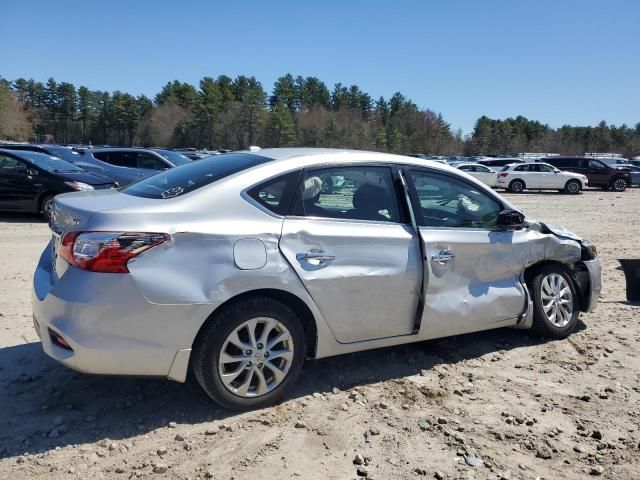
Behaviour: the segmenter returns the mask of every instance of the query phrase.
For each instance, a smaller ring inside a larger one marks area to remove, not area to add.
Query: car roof
[[[45,157],[52,158],[52,155],[45,152],[37,151],[24,150],[6,149],[0,147],[0,153],[5,154],[19,158],[25,161],[30,162],[31,160],[30,155],[41,155]],[[58,160],[65,161],[67,160],[60,159]],[[54,159],[58,157],[53,156]]]
[[[326,160],[329,163],[342,163],[352,160],[359,163],[365,161],[394,163],[399,164],[403,164],[420,167],[428,166],[433,168],[460,173],[458,169],[442,162],[431,160],[389,153],[359,150],[344,149],[297,147],[289,148],[270,148],[257,151],[230,152],[233,153],[243,153],[265,157],[271,159],[275,164],[297,158],[304,157],[315,161],[310,164],[317,163],[321,163]]]
[[[95,147],[93,148],[88,148],[84,150],[88,152],[95,151],[105,152],[103,151],[130,151],[134,152],[145,151],[153,151],[153,149],[141,147]]]

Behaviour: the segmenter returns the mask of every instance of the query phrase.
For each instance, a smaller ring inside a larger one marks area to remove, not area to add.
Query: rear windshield
[[[246,169],[271,161],[272,159],[257,155],[245,153],[230,153],[208,158],[165,171],[125,187],[122,192],[134,196],[157,199],[173,198],[193,191]]]

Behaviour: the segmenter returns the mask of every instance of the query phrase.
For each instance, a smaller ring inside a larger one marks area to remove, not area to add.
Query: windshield
[[[184,155],[178,152],[169,150],[159,149],[151,149],[155,152],[159,154],[169,161],[175,166],[185,165],[193,162],[192,160]]]
[[[165,199],[179,196],[195,190],[231,175],[258,165],[271,161],[272,159],[258,155],[243,153],[231,153],[205,159],[162,172],[125,187],[121,192],[134,196],[157,199]]]
[[[54,156],[41,153],[27,151],[23,151],[18,155],[22,158],[28,161],[39,168],[51,173],[60,173],[81,172],[85,170],[71,163]]]

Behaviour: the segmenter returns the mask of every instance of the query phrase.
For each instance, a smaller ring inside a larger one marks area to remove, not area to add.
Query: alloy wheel
[[[625,190],[627,186],[627,184],[625,180],[620,178],[616,179],[613,185],[613,189],[617,192],[621,192]]]
[[[567,280],[561,275],[557,273],[550,273],[543,278],[540,289],[543,310],[547,320],[555,326],[561,328],[565,327],[572,320],[574,309],[574,301],[572,292]]]
[[[576,182],[570,182],[567,186],[567,188],[568,192],[573,194],[578,192],[580,188],[579,184]]]
[[[238,396],[246,398],[262,396],[272,391],[286,378],[294,358],[294,348],[292,335],[282,323],[275,319],[267,317],[257,317],[244,322],[237,327],[227,336],[220,352],[218,364],[218,373],[223,384],[229,391]]]

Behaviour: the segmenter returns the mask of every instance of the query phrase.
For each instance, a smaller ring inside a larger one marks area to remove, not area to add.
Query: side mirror
[[[32,176],[36,176],[38,175],[38,171],[34,169],[28,169],[27,172],[28,175]]]
[[[498,213],[497,222],[498,227],[504,230],[521,230],[524,226],[525,220],[525,216],[520,212],[516,210],[506,209]]]

